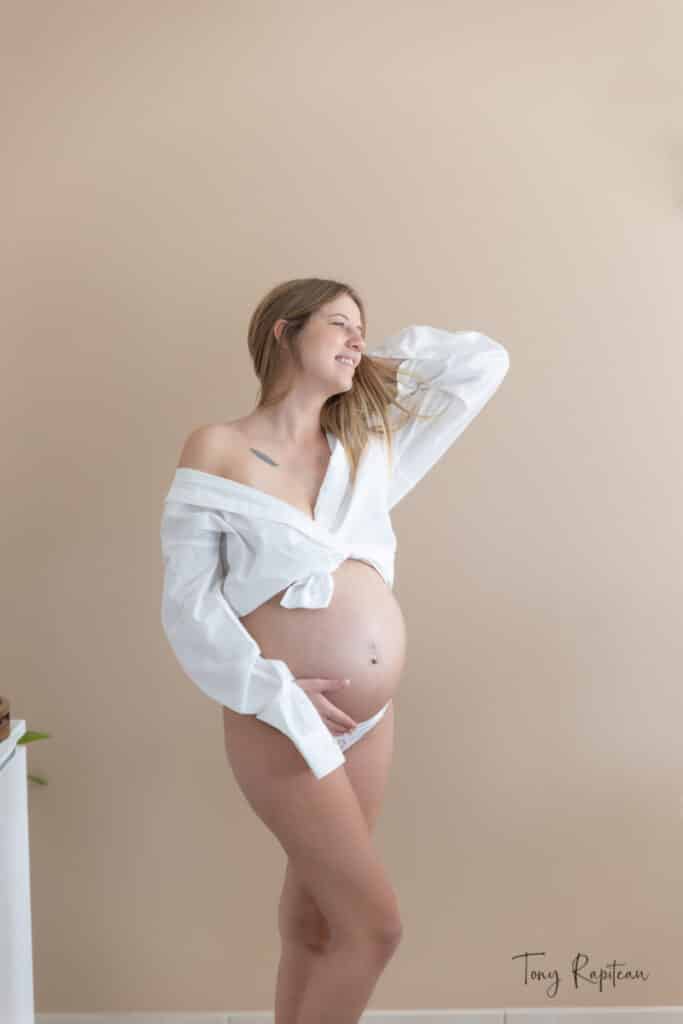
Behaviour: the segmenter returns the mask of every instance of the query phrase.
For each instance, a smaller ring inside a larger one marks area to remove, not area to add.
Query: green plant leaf
[[[51,738],[51,734],[49,733],[39,732],[27,730],[25,734],[17,740],[17,745],[31,742],[42,739]]]

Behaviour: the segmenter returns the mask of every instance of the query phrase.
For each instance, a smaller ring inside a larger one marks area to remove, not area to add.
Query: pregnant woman
[[[278,912],[281,953],[275,996],[275,1024],[351,1024],[357,1022],[402,935],[397,897],[371,839],[389,773],[393,747],[394,698],[406,658],[405,622],[393,591],[396,542],[389,511],[436,463],[498,388],[510,364],[504,346],[480,333],[411,326],[368,350],[365,311],[360,295],[347,284],[314,278],[288,281],[272,289],[253,311],[248,332],[249,350],[260,385],[259,404],[241,419],[197,427],[187,438],[164,505],[161,534],[164,574],[161,621],[170,645],[187,676],[222,707],[226,755],[242,795],[285,850],[288,860]]]

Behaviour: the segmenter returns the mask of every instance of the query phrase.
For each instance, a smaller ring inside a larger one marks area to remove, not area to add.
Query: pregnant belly
[[[358,722],[371,717],[394,695],[404,666],[406,654],[405,622],[399,605],[391,589],[373,566],[356,559],[346,559],[333,574],[334,592],[328,608],[285,608],[279,605],[284,589],[240,620],[259,645],[263,657],[283,660],[296,678],[350,678],[350,686],[323,694],[327,699]]]

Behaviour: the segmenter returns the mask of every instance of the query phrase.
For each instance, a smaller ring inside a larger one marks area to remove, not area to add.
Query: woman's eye
[[[335,321],[331,321],[332,324],[336,326],[340,326],[348,329],[348,325],[344,322]]]

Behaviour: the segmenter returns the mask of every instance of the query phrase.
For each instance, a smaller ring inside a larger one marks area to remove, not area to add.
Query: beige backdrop
[[[97,4],[15,4],[3,19],[4,393],[4,692],[16,716],[53,737],[30,748],[29,770],[49,777],[48,787],[30,786],[31,869],[37,1011],[272,1009],[278,946],[276,911],[285,861],[279,845],[243,801],[224,757],[220,710],[184,677],[160,629],[160,514],[182,442],[194,425],[245,414],[257,398],[245,341],[248,318],[267,288],[292,276],[346,278],[367,298],[370,341],[412,323],[483,331],[507,345],[512,367],[499,393],[442,461],[393,513],[399,541],[396,588],[408,625],[408,664],[397,698],[397,749],[377,841],[400,896],[406,936],[373,995],[369,1009],[674,1004],[683,1002],[680,956],[683,851],[680,411],[682,142],[681,6],[678,2],[470,3],[187,3]],[[617,960],[648,979],[573,986],[571,960],[584,952],[595,969]],[[523,952],[545,952],[531,966],[561,973],[559,988],[523,977]]]

